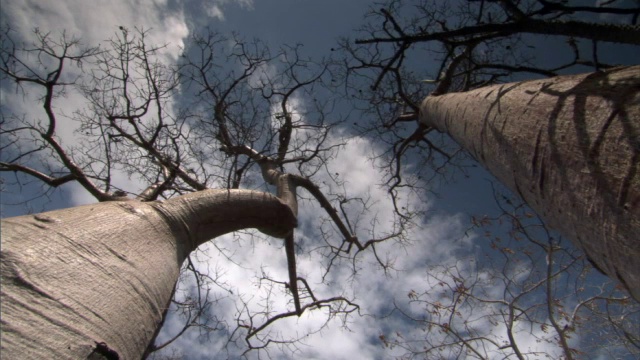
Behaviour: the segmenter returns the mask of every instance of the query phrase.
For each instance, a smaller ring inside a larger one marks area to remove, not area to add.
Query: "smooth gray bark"
[[[289,235],[297,222],[290,208],[271,194],[245,190],[206,190],[171,199],[162,203],[130,201],[101,203],[2,220],[1,277],[1,311],[2,333],[0,354],[6,359],[82,359],[101,353],[106,358],[135,359],[140,358],[161,322],[179,274],[180,267],[187,255],[199,245],[225,233],[246,228],[257,228],[268,235],[283,238]]]
[[[448,134],[479,161],[504,184],[517,194],[542,216],[546,223],[573,241],[609,276],[620,281],[630,292],[635,299],[640,300],[640,100],[640,66],[617,68],[602,72],[491,86],[467,92],[426,97],[421,106],[420,122]]]

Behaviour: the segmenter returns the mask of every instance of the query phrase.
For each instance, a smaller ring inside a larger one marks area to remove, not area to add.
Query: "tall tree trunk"
[[[467,92],[426,97],[421,106],[420,122],[448,134],[488,169],[494,176],[519,195],[545,219],[546,223],[568,237],[588,255],[601,270],[622,283],[636,300],[640,300],[640,66],[617,68],[602,72],[491,86]]]
[[[101,203],[2,220],[1,275],[1,320],[2,324],[1,353],[4,359],[84,359],[101,355],[108,359],[135,359],[140,358],[160,323],[179,275],[180,266],[188,254],[199,245],[217,236],[243,228],[256,228],[271,236],[286,237],[292,230],[296,221],[291,209],[277,198],[269,194],[245,190],[207,190],[175,198],[162,203],[130,201]]]

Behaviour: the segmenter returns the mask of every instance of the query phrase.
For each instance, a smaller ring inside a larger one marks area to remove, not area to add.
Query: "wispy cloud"
[[[232,4],[236,4],[244,9],[248,10],[252,10],[254,5],[254,0],[211,0],[207,2],[204,2],[202,6],[203,6],[207,15],[212,18],[215,18],[221,21],[225,21],[224,8]]]
[[[218,5],[214,3],[207,5],[202,5],[206,8],[206,12],[209,17],[216,18],[219,20],[224,21],[225,19],[223,12],[219,5]]]
[[[79,49],[99,45],[101,50],[107,50],[110,45],[106,41],[113,38],[125,28],[132,34],[135,28],[142,30],[151,30],[146,40],[148,46],[159,46],[168,45],[158,51],[157,60],[169,66],[176,62],[184,47],[184,41],[189,33],[182,9],[170,9],[167,1],[140,0],[134,3],[121,1],[99,1],[89,2],[77,0],[70,0],[59,2],[39,2],[27,0],[17,0],[3,5],[3,24],[11,26],[13,38],[29,47],[36,42],[35,29],[42,34],[49,34],[50,39],[60,42],[63,35],[66,40],[76,39],[80,41]],[[53,104],[57,117],[56,135],[70,152],[79,145],[75,133],[79,128],[80,124],[75,117],[75,113],[84,110],[88,105],[83,95],[74,86],[66,86],[64,96],[54,98]],[[46,115],[41,106],[32,106],[40,102],[42,91],[27,87],[25,92],[15,91],[3,91],[3,103],[10,112],[18,115],[33,124],[46,120]],[[92,64],[67,62],[64,72],[69,79],[74,79],[96,70]],[[143,186],[126,174],[116,170],[113,174],[113,182],[119,187],[132,191],[139,189]],[[71,193],[72,204],[81,204],[96,201],[76,184],[75,184],[66,187]],[[36,57],[26,59],[31,62],[37,61]],[[78,158],[83,155],[77,152]],[[43,158],[43,162],[51,162]]]

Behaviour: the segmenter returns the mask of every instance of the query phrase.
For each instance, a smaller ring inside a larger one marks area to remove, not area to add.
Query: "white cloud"
[[[318,252],[308,252],[320,243],[318,230],[320,218],[324,212],[315,201],[301,203],[299,221],[305,224],[297,230],[297,238],[301,240],[302,251],[297,258],[298,275],[306,277],[318,299],[342,295],[353,300],[360,305],[362,314],[381,314],[391,310],[396,299],[403,301],[410,290],[424,288],[424,265],[435,261],[448,262],[460,244],[449,239],[461,238],[462,216],[442,216],[431,218],[428,223],[419,222],[411,231],[409,237],[415,240],[415,244],[404,251],[400,244],[392,242],[378,246],[378,253],[396,257],[395,265],[398,270],[385,275],[376,262],[370,250],[360,256],[358,275],[354,277],[350,261],[335,266],[328,277],[323,280],[324,270]],[[226,259],[212,244],[200,248],[203,262],[197,266],[204,273],[214,268],[225,270],[224,282],[232,285],[234,294],[224,294],[231,299],[216,306],[216,312],[233,329],[236,323],[238,296],[247,302],[249,312],[257,313],[266,303],[275,312],[293,309],[290,294],[280,285],[272,287],[258,279],[263,271],[277,281],[288,282],[286,255],[280,239],[226,235],[212,241],[233,260]],[[385,331],[382,326],[408,332],[407,325],[397,318],[386,320],[381,323],[371,316],[349,315],[346,325],[339,317],[327,323],[327,313],[323,310],[306,311],[301,318],[292,318],[279,321],[269,327],[270,336],[285,339],[295,339],[304,336],[295,353],[298,358],[370,359],[384,358],[383,345],[377,337]],[[392,224],[388,219],[393,216],[393,208],[385,199],[388,195],[381,185],[383,175],[374,167],[369,159],[376,150],[370,140],[354,137],[349,140],[336,158],[327,164],[330,173],[338,172],[342,174],[346,195],[371,197],[370,212],[361,215],[362,238],[370,233],[366,228],[376,215],[379,219],[376,230],[382,232],[392,231]],[[411,196],[401,190],[400,195],[410,207],[427,207],[428,197]],[[189,349],[201,346],[223,346],[223,343],[199,345],[191,334],[180,341],[179,348]],[[271,348],[270,353],[279,358],[288,358],[288,351]],[[305,108],[301,99],[291,103],[292,111]],[[328,177],[319,176],[315,181],[332,183]],[[338,134],[328,142],[343,142],[342,137]],[[256,316],[257,326],[266,319]],[[340,236],[336,233],[332,239],[340,242]],[[248,321],[245,313],[240,317]]]
[[[225,19],[223,8],[231,4],[237,4],[241,7],[246,10],[253,10],[254,2],[253,0],[208,0],[208,2],[204,2],[202,6],[203,6],[207,15],[212,18],[215,18],[223,22]]]
[[[225,19],[224,15],[220,6],[214,3],[215,4],[210,4],[209,6],[205,5],[206,12],[209,17],[216,18],[222,21],[226,20]]]
[[[120,25],[128,28],[153,29],[150,41],[156,44],[172,44],[167,51],[170,56],[175,58],[179,53],[179,47],[183,46],[183,40],[188,34],[183,12],[179,10],[168,10],[167,0],[114,1],[100,0],[95,1],[69,0],[50,2],[31,0],[18,0],[3,4],[3,10],[11,20],[11,24],[20,34],[27,34],[36,27],[46,32],[58,33],[65,30],[68,35],[79,37],[87,44],[97,44],[108,38],[113,36]]]
[[[323,261],[318,252],[308,252],[319,243],[319,219],[325,215],[316,201],[301,203],[299,238],[305,238],[303,252],[298,258],[298,272],[307,278],[319,298],[343,295],[356,301],[364,314],[379,314],[391,310],[396,299],[404,300],[411,289],[425,290],[425,264],[450,262],[462,244],[451,240],[460,238],[463,219],[459,216],[441,216],[419,221],[408,232],[414,246],[391,241],[377,247],[378,255],[393,262],[396,270],[386,274],[380,269],[371,250],[359,256],[357,276],[353,276],[351,262],[337,263],[323,283]],[[113,36],[120,26],[153,29],[148,40],[154,44],[171,43],[162,55],[164,62],[171,63],[179,56],[184,38],[189,34],[181,11],[166,12],[167,1],[112,2],[68,0],[60,3],[23,0],[5,4],[3,9],[15,22],[16,30],[25,35],[34,26],[53,33],[66,29],[69,35],[79,35],[88,44],[97,44]],[[220,280],[228,284],[233,293],[218,290],[222,298],[212,311],[231,327],[235,326],[240,298],[246,302],[250,311],[256,313],[267,305],[274,311],[292,310],[291,295],[281,286],[270,287],[268,283],[257,281],[262,271],[277,281],[288,282],[288,276],[285,251],[280,240],[252,238],[246,235],[228,235],[214,240],[217,246],[225,250],[232,260],[226,258],[211,244],[199,250],[202,261],[196,265],[203,273],[212,273],[213,269],[222,269]],[[395,317],[381,323],[368,316],[350,315],[346,328],[340,319],[334,319],[324,328],[328,316],[322,309],[304,314],[301,318],[277,322],[268,329],[273,335],[287,339],[305,336],[295,356],[302,358],[367,359],[381,358],[382,345],[376,338],[386,330],[398,330],[418,337],[424,334]],[[345,143],[338,155],[327,164],[329,174],[337,174],[342,183],[338,184],[325,175],[313,178],[329,193],[342,193],[367,200],[368,212],[362,212],[363,207],[354,202],[349,211],[353,226],[358,216],[356,233],[363,242],[375,235],[393,232],[394,210],[383,187],[384,176],[370,159],[381,151],[370,141],[359,137],[344,138],[343,134],[337,132],[329,141],[331,145]],[[214,344],[201,344],[195,330],[188,333],[175,344],[192,358],[203,357],[225,345],[223,339],[213,336]],[[428,195],[400,188],[399,197],[403,205],[412,208],[428,209],[430,205]],[[74,109],[82,108],[84,101],[78,93],[70,93],[68,97],[56,100],[56,106],[70,116]],[[288,105],[294,121],[305,124],[305,99],[295,96],[290,98]],[[43,117],[40,107],[33,108],[33,97],[24,101],[5,93],[8,101],[20,103],[24,111],[34,117]],[[73,120],[61,118],[59,134],[67,144],[73,145]],[[114,172],[113,179],[118,186],[132,191],[141,186],[124,173]],[[275,77],[276,67],[265,65],[252,77],[250,85],[259,86],[261,80]],[[316,145],[307,138],[308,130],[296,129],[292,140],[312,149]],[[94,200],[74,183],[71,197],[75,203],[86,203]],[[227,1],[209,3],[209,15],[224,20],[223,6]],[[164,332],[178,331],[182,324],[178,319],[171,317]],[[277,126],[276,114],[282,111],[275,104],[272,108],[273,127]],[[239,1],[242,6],[251,7],[252,1]],[[331,240],[337,243],[342,239],[335,233]],[[257,317],[258,324],[266,319]],[[245,312],[239,318],[247,320]]]
[[[12,28],[14,35],[27,44],[35,42],[34,29],[38,29],[42,33],[49,33],[50,38],[55,41],[59,40],[64,32],[66,39],[80,39],[83,48],[100,45],[102,49],[107,48],[106,40],[115,37],[120,25],[132,32],[134,27],[150,31],[146,40],[148,46],[168,45],[158,52],[158,60],[167,65],[172,64],[177,60],[184,46],[184,39],[189,35],[183,12],[179,9],[170,9],[167,0],[113,1],[90,1],[74,0],[54,1],[17,0],[3,4],[3,21]],[[64,96],[55,98],[53,104],[57,119],[56,135],[65,148],[69,150],[75,147],[77,139],[74,133],[78,128],[79,122],[73,119],[73,113],[87,106],[87,102],[81,94],[72,87],[66,87]],[[12,112],[34,123],[46,119],[46,114],[39,104],[42,91],[34,91],[28,86],[25,95],[15,91],[3,91],[3,104],[10,104]],[[142,187],[128,175],[115,170],[112,175],[115,184],[126,190],[134,191]],[[66,188],[72,190],[71,198],[76,205],[95,200],[77,185],[71,185]],[[83,63],[82,70],[73,63],[67,62],[64,72],[68,78],[73,78],[92,70],[90,65]],[[36,62],[35,56],[28,61]]]

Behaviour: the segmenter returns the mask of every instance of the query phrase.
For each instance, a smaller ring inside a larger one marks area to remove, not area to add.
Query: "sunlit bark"
[[[545,219],[547,223],[572,240],[608,275],[620,281],[636,299],[640,300],[640,176],[640,66],[613,69],[602,72],[491,86],[467,92],[426,97],[421,106],[420,121],[448,134],[467,150],[502,182],[521,197]]]
[[[1,274],[2,278],[1,320],[2,324],[2,356],[7,358],[60,359],[84,359],[94,352],[108,358],[133,359],[140,358],[161,322],[179,274],[181,264],[189,253],[202,243],[229,232],[247,228],[257,228],[270,236],[287,237],[297,222],[290,208],[271,194],[245,190],[206,190],[174,198],[164,202],[113,201],[2,220]]]

